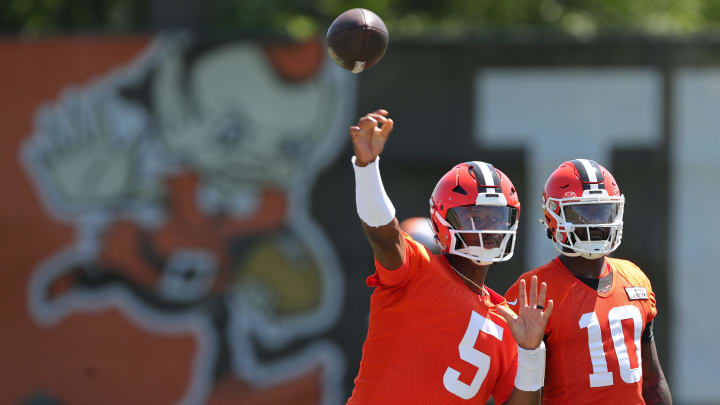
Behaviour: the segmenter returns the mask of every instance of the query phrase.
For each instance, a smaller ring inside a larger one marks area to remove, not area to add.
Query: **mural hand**
[[[145,130],[147,121],[146,112],[139,107],[116,97],[108,86],[99,86],[66,93],[57,103],[42,110],[38,116],[36,132],[27,146],[33,171],[46,184],[50,185],[54,197],[66,208],[111,205],[117,205],[117,198],[127,198],[131,193],[128,189],[139,187],[131,179],[137,169],[139,156],[137,146]]]

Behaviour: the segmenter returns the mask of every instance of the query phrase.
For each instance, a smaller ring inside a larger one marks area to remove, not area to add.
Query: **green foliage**
[[[335,17],[347,9],[361,7],[372,10],[383,18],[394,37],[437,36],[447,38],[502,32],[555,31],[581,37],[608,34],[685,35],[720,30],[720,0],[244,0],[180,0],[176,1],[148,0],[1,0],[0,5],[0,32],[29,35],[80,31],[131,32],[156,27],[164,8],[190,5],[199,9],[195,26],[222,33],[244,32],[287,36],[299,39],[315,35],[322,35]]]
[[[720,0],[359,0],[318,0],[314,1],[292,0],[266,0],[254,2],[250,0],[213,0],[209,8],[215,24],[221,30],[241,26],[258,30],[285,34],[295,38],[316,34],[322,35],[334,18],[347,9],[358,7],[370,9],[382,17],[394,37],[433,36],[445,38],[501,32],[555,31],[581,37],[588,37],[601,34],[687,35],[720,29]]]
[[[107,32],[126,32],[141,29],[146,18],[147,1],[139,0],[0,0],[0,32],[28,35],[35,35],[59,32],[78,31]]]

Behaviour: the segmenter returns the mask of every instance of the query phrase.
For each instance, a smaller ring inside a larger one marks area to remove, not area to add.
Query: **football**
[[[385,54],[389,40],[388,30],[381,18],[369,10],[361,8],[356,8],[346,11],[337,17],[329,27],[326,38],[326,42],[329,54],[338,65],[354,73],[359,73],[375,65]]]

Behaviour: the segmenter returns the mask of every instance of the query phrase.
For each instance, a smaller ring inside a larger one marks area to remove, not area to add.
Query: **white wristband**
[[[514,384],[517,389],[531,392],[539,390],[544,384],[545,369],[546,351],[544,341],[539,346],[532,350],[527,350],[518,346],[518,366]]]
[[[364,167],[360,167],[355,164],[356,158],[354,155],[351,160],[355,171],[356,191],[356,201],[357,211],[360,218],[364,223],[370,226],[377,227],[390,223],[395,216],[395,209],[387,195],[384,189],[380,175],[379,168],[379,155],[375,160]]]

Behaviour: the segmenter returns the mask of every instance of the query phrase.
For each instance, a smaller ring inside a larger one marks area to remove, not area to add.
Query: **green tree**
[[[80,32],[84,31],[101,32],[127,32],[142,29],[146,21],[147,11],[147,2],[142,0],[2,0],[0,4],[0,32],[7,33],[29,35],[51,34],[61,32]]]
[[[349,8],[362,7],[372,10],[382,17],[394,37],[434,36],[440,38],[449,38],[497,33],[519,33],[547,31],[585,37],[619,34],[664,35],[689,35],[720,30],[720,0],[413,0],[197,0],[3,0],[0,4],[0,31],[13,34],[40,35],[62,32],[129,32],[188,26],[219,33],[243,33],[279,35],[300,38],[323,34],[334,18]],[[192,6],[192,11],[182,20],[167,19],[179,8]]]

